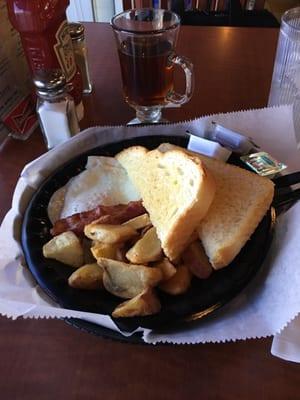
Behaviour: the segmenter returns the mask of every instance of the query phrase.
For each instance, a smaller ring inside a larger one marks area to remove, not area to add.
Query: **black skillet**
[[[155,136],[146,136],[100,146],[73,159],[57,170],[45,180],[31,200],[24,216],[22,228],[22,246],[27,264],[40,287],[56,302],[66,308],[104,314],[111,314],[112,310],[120,303],[119,299],[105,291],[93,292],[70,288],[67,283],[68,276],[73,272],[72,268],[53,260],[45,259],[42,254],[42,246],[51,239],[50,231],[51,225],[47,213],[47,205],[53,193],[59,188],[67,183],[69,179],[84,170],[88,155],[113,156],[123,149],[133,145],[142,145],[150,149],[157,147],[161,142],[167,142],[186,147],[187,139],[183,137]],[[250,239],[232,263],[226,268],[213,273],[209,279],[205,280],[193,279],[191,287],[183,296],[169,296],[159,291],[159,295],[162,305],[162,311],[156,315],[145,317],[115,319],[116,324],[124,331],[132,332],[139,326],[147,328],[168,330],[193,320],[203,319],[233,299],[251,280],[260,268],[269,248],[272,237],[272,212],[270,208]],[[67,322],[83,330],[102,336],[134,343],[142,342],[140,335],[136,334],[126,337],[118,333],[98,325],[77,319],[71,318]],[[238,158],[232,157],[230,162],[238,164]]]

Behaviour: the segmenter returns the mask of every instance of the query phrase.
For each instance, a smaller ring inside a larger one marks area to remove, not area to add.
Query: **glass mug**
[[[177,55],[175,50],[180,24],[180,18],[171,11],[159,9],[136,9],[128,10],[113,17],[111,22],[117,42],[123,85],[124,96],[127,103],[136,110],[136,118],[128,124],[149,123],[156,123],[163,122],[161,110],[165,107],[178,107],[188,102],[192,96],[193,88],[193,65],[187,58]],[[180,94],[174,91],[174,68],[177,63],[185,72],[186,82],[185,94]]]

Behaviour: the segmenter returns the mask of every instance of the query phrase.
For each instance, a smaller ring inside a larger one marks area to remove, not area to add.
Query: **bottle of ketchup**
[[[69,4],[69,0],[7,0],[8,14],[11,22],[15,29],[19,32],[26,57],[33,76],[37,70],[48,70],[61,69],[66,77],[67,82],[72,85],[70,93],[74,99],[79,121],[83,116],[82,93],[82,81],[80,72],[76,65],[73,48],[66,17],[66,9]]]

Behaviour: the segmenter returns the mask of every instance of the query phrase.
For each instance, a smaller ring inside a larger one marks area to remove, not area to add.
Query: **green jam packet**
[[[287,166],[273,158],[271,155],[265,152],[259,152],[241,156],[240,158],[242,161],[258,174],[265,177],[272,178],[277,174],[287,168]]]

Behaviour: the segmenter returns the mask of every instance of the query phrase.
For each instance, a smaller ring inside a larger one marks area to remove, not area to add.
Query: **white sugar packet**
[[[52,171],[74,156],[101,144],[119,141],[137,136],[154,135],[183,135],[186,130],[201,136],[212,120],[253,138],[261,148],[289,166],[289,172],[300,170],[300,158],[297,150],[291,106],[281,106],[280,107],[246,111],[208,116],[191,121],[161,126],[131,127],[100,127],[90,128],[42,156],[25,167],[17,184],[13,200],[13,204],[0,229],[0,313],[9,317],[16,318],[21,316],[34,318],[51,317],[75,317],[91,321],[114,330],[119,330],[108,316],[65,309],[55,304],[37,286],[26,268],[22,267],[22,254],[19,244],[22,216],[30,198],[35,190]],[[269,255],[261,271],[244,291],[212,318],[179,331],[166,333],[144,330],[144,341],[151,343],[163,342],[180,343],[197,343],[214,342],[270,336],[279,332],[300,312],[300,291],[298,290],[300,281],[300,256],[297,244],[300,237],[300,206],[296,205],[288,213],[281,217],[277,225],[275,238]]]

